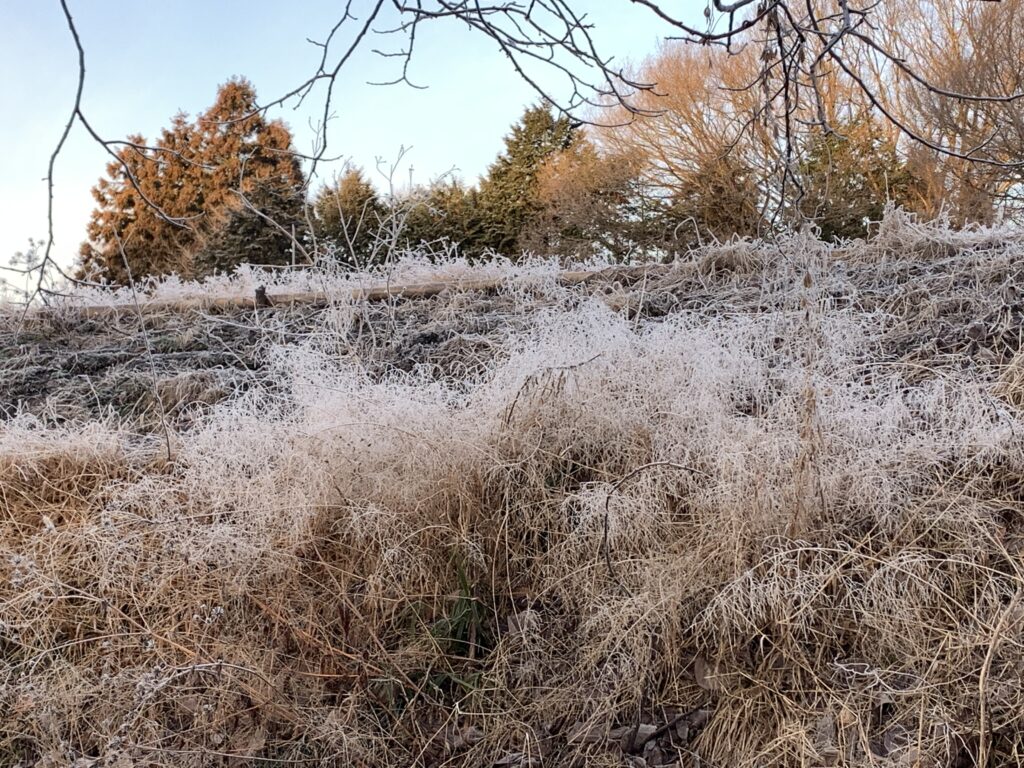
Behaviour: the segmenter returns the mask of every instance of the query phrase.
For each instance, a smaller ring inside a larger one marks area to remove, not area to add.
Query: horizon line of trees
[[[214,105],[193,120],[178,113],[150,148],[139,135],[129,138],[92,192],[97,202],[80,255],[77,277],[123,283],[132,278],[174,272],[200,278],[247,262],[270,265],[330,258],[357,268],[383,261],[396,249],[452,250],[471,258],[532,253],[582,259],[598,254],[621,261],[641,252],[670,257],[709,240],[753,236],[812,224],[827,241],[864,237],[889,203],[929,218],[946,216],[954,226],[990,222],[998,215],[1019,212],[1024,141],[1024,103],[1015,99],[970,103],[921,87],[898,68],[866,60],[860,69],[876,89],[886,89],[902,123],[940,144],[975,153],[981,162],[949,156],[907,139],[860,91],[828,70],[817,79],[819,114],[788,115],[796,129],[783,137],[752,82],[770,88],[771,48],[750,41],[737,51],[666,44],[632,75],[659,88],[637,94],[641,115],[627,115],[617,106],[591,116],[606,127],[576,122],[542,105],[529,106],[504,139],[504,148],[475,186],[450,176],[404,190],[381,193],[360,168],[350,167],[312,193],[287,125],[259,115],[253,84],[238,77],[219,87]],[[888,27],[889,43],[949,94],[968,92],[1017,93],[1024,84],[1024,0],[977,7],[968,0],[893,0],[883,9],[901,22]]]

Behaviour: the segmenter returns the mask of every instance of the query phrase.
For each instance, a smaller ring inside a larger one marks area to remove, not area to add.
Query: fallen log
[[[296,305],[326,305],[335,300],[353,303],[382,301],[392,298],[414,299],[435,296],[449,290],[464,292],[492,291],[510,279],[506,276],[489,276],[481,278],[460,278],[396,284],[384,282],[353,288],[346,292],[335,293],[323,291],[274,293],[272,288],[258,295],[146,300],[144,296],[139,296],[139,309],[148,314],[172,311],[180,312],[195,309],[207,310],[252,309],[264,304],[262,297],[269,301],[270,307],[284,307]],[[663,274],[669,265],[655,264],[618,266],[595,270],[564,271],[557,278],[558,285],[569,286],[581,285],[594,280],[610,281],[623,280],[634,282],[645,277]],[[69,313],[85,318],[100,318],[138,310],[133,303],[117,304],[76,305],[68,304],[36,310],[40,316]]]

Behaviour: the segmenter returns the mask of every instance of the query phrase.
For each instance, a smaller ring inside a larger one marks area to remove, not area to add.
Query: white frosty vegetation
[[[578,733],[658,720],[659,707],[711,710],[703,729],[678,740],[679,755],[698,754],[715,765],[843,764],[946,765],[963,751],[1004,756],[1020,746],[1024,574],[1020,560],[1024,418],[997,383],[1007,364],[971,353],[893,354],[954,297],[967,306],[990,306],[993,286],[1012,283],[1024,241],[1005,230],[955,233],[892,216],[874,242],[830,249],[808,238],[715,246],[619,295],[559,288],[554,264],[536,262],[500,286],[513,311],[531,313],[526,329],[507,334],[482,375],[450,381],[425,371],[375,375],[333,354],[351,319],[342,301],[303,342],[273,346],[268,381],[215,406],[191,428],[173,435],[173,460],[115,423],[51,427],[25,417],[0,425],[0,756],[47,758],[53,764],[82,757],[202,765],[210,753],[356,765],[408,765],[418,760],[487,766],[512,754],[546,754],[557,764],[626,764],[627,752]],[[401,278],[503,273],[511,266],[401,265]],[[641,293],[690,296],[656,319],[626,309]],[[266,277],[243,274],[214,288],[244,293]],[[167,281],[153,295],[179,298],[200,289]],[[321,289],[293,274],[284,290]],[[946,286],[913,306],[913,290]],[[369,278],[338,277],[337,287]]]

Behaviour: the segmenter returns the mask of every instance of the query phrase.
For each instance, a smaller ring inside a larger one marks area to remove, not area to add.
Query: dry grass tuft
[[[134,434],[116,422],[65,425],[21,415],[0,426],[0,763],[25,765],[682,766],[909,766],[1020,765],[1024,747],[1024,417],[1020,408],[1020,305],[1022,240],[999,230],[955,233],[892,215],[875,241],[833,248],[801,236],[775,243],[734,243],[604,289],[559,286],[545,267],[510,280],[486,301],[496,322],[458,333],[452,325],[475,300],[463,294],[377,307],[339,305],[317,314],[303,334],[268,331],[260,375],[233,398],[201,397],[205,384],[176,380],[165,385],[205,405],[173,433],[173,460],[161,458],[161,435]]]

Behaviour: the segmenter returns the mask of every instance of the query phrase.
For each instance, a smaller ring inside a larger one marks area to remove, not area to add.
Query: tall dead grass
[[[599,299],[547,282],[503,288],[516,311],[531,314],[526,329],[507,333],[483,372],[452,381],[425,370],[377,376],[336,356],[351,313],[333,311],[303,342],[274,347],[267,381],[211,409],[175,438],[171,462],[154,441],[109,422],[53,428],[23,416],[0,427],[0,763],[27,765],[714,765],[1020,765],[1024,741],[1024,569],[1021,522],[1024,427],[1018,400],[999,396],[1005,365],[994,336],[963,333],[932,353],[926,335],[957,311],[996,311],[992,286],[1018,284],[1023,241],[986,231],[956,235],[896,218],[875,242],[834,249],[800,236],[780,243],[741,243],[709,249],[649,284],[611,286]],[[672,299],[656,320],[643,313],[658,294]]]

